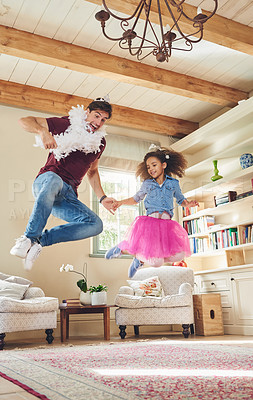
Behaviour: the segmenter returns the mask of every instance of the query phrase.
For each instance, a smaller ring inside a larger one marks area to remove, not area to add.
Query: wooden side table
[[[89,305],[85,306],[80,303],[78,299],[65,300],[59,305],[60,311],[61,338],[61,342],[65,342],[69,337],[69,314],[86,314],[99,313],[103,313],[104,327],[104,340],[110,340],[110,307],[115,307],[112,305],[101,305],[93,306]]]

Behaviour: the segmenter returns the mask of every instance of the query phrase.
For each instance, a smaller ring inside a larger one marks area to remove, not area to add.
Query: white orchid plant
[[[83,278],[77,281],[77,285],[80,289],[82,291],[85,293],[86,293],[88,289],[87,288],[87,279],[85,275],[83,273],[76,271],[75,271],[73,266],[69,264],[66,264],[65,267],[63,263],[62,266],[60,268],[60,272],[72,272],[81,275]],[[86,274],[87,276],[87,265],[85,262],[86,270]]]

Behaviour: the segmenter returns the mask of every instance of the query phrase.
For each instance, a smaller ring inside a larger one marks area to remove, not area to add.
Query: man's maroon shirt
[[[102,138],[101,144],[97,153],[90,153],[86,154],[78,150],[70,153],[66,158],[62,158],[58,161],[55,159],[54,154],[50,152],[47,160],[45,165],[41,168],[38,174],[39,175],[49,171],[51,171],[55,173],[61,177],[63,181],[72,186],[72,187],[77,195],[77,189],[88,170],[91,164],[96,160],[101,157],[103,151],[104,151],[106,144],[105,138]],[[69,127],[70,123],[68,116],[65,116],[60,118],[58,117],[47,118],[48,128],[52,135],[57,135],[65,131]]]

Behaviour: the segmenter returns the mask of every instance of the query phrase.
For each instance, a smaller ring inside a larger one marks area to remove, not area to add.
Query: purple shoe
[[[117,245],[108,250],[105,254],[105,258],[108,259],[117,258],[121,256],[121,250]]]
[[[132,278],[135,274],[136,273],[138,268],[142,267],[144,263],[140,261],[136,258],[134,258],[129,268],[128,273],[129,278]]]

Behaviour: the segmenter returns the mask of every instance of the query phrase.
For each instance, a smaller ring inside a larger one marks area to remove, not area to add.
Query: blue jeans
[[[100,218],[86,206],[78,200],[73,188],[62,180],[55,172],[47,172],[38,176],[33,183],[33,194],[35,198],[35,202],[32,213],[26,228],[25,235],[33,242],[38,241],[43,246],[49,246],[56,243],[79,240],[95,236],[102,232],[103,228],[103,224]],[[45,226],[51,213],[56,217],[68,222],[68,223],[57,226],[43,232]]]

